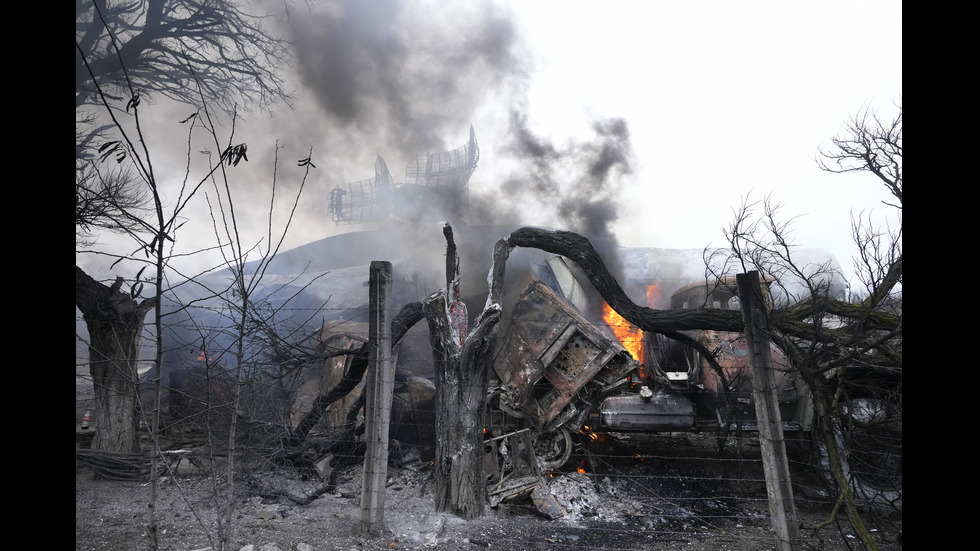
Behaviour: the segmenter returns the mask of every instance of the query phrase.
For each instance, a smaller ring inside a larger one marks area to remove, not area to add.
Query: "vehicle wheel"
[[[533,433],[533,444],[535,453],[543,470],[549,471],[558,470],[568,462],[571,457],[573,447],[571,434],[566,428],[561,427],[551,431]]]
[[[845,476],[850,483],[858,507],[902,511],[902,427],[900,406],[876,399],[854,399],[842,405],[840,422],[835,421],[835,436],[841,455],[841,461]],[[831,473],[826,444],[820,434],[815,437],[818,464],[821,474],[835,492],[838,485]]]

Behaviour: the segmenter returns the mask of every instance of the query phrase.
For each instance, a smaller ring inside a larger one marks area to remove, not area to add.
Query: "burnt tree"
[[[501,310],[499,304],[490,299],[477,321],[474,330],[466,335],[467,315],[459,292],[459,262],[451,226],[444,226],[444,234],[447,240],[447,287],[422,303],[428,324],[435,365],[436,406],[435,501],[437,510],[451,512],[463,518],[474,518],[483,515],[486,502],[486,482],[483,465],[483,430],[485,423],[489,383],[497,331]],[[492,282],[491,297],[495,286]]]
[[[671,310],[658,310],[638,305],[631,300],[606,267],[603,261],[587,238],[572,232],[525,227],[513,232],[501,242],[509,247],[529,247],[564,256],[576,262],[605,301],[627,321],[643,330],[659,333],[688,344],[694,344],[691,340],[679,331],[693,330],[744,331],[744,325],[740,311],[711,309]],[[806,322],[816,313],[828,312],[845,318],[862,317],[866,330],[890,331],[900,327],[901,319],[895,313],[881,311],[869,312],[860,306],[827,297],[818,297],[779,309],[772,316],[771,324],[783,335],[790,338],[813,339],[813,326]],[[843,345],[853,337],[845,328],[840,331],[828,331],[820,338],[833,341]],[[890,288],[901,279],[901,260],[900,255],[885,278]]]
[[[132,294],[121,290],[124,281],[120,276],[109,286],[100,283],[76,266],[76,305],[82,313],[90,335],[89,349],[90,371],[93,380],[95,397],[94,422],[96,433],[92,446],[96,450],[119,452],[139,451],[138,422],[138,389],[137,370],[139,359],[141,333],[145,316],[157,304],[154,297],[137,302]]]

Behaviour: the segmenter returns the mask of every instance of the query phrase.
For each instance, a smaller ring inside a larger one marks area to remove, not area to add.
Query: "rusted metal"
[[[740,332],[702,330],[684,332],[713,353],[715,360],[722,369],[721,375],[710,367],[707,361],[692,349],[674,344],[671,350],[666,351],[660,363],[677,389],[704,390],[700,399],[707,411],[726,411],[725,417],[737,419],[744,422],[754,422],[755,416],[749,357],[745,335]],[[711,282],[696,282],[682,287],[673,293],[670,303],[672,309],[711,308],[722,309],[740,309],[739,298],[733,277]],[[786,418],[794,418],[799,395],[796,373],[785,354],[774,344],[770,344],[777,393]],[[768,287],[775,280],[766,278],[761,281],[765,302],[771,303]],[[728,411],[727,394],[734,398],[737,411]]]
[[[577,309],[539,280],[534,280],[528,285],[515,304],[514,320],[505,338],[505,344],[495,363],[495,369],[500,379],[502,392],[500,398],[501,407],[528,420],[536,429],[543,430],[560,418],[574,397],[580,392],[602,371],[600,379],[594,387],[612,384],[617,377],[624,377],[640,365],[619,345],[579,313]]]

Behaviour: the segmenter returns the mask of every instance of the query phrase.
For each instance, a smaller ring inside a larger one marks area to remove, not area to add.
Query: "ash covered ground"
[[[254,473],[237,481],[232,540],[228,548],[236,551],[248,545],[291,551],[304,543],[314,550],[436,549],[461,550],[593,549],[598,550],[642,549],[755,551],[775,549],[761,469],[749,450],[740,457],[723,460],[709,446],[689,436],[662,438],[654,442],[630,443],[628,454],[606,447],[607,454],[587,454],[575,458],[587,470],[554,473],[546,479],[548,489],[565,514],[552,520],[537,513],[530,499],[511,500],[488,510],[485,516],[470,521],[434,510],[432,468],[389,467],[384,532],[373,535],[360,533],[361,465],[338,468],[335,488],[302,506],[293,498],[311,495],[325,485],[323,481],[299,470],[286,468]],[[146,527],[150,484],[99,479],[88,467],[76,464],[76,550],[138,550],[151,548]],[[186,551],[215,547],[215,512],[211,479],[196,470],[181,468],[175,477],[162,478],[157,497],[160,549]],[[815,530],[831,516],[831,504],[821,496],[816,482],[804,473],[793,473],[803,549],[844,550],[861,548],[847,529],[834,524]],[[871,517],[873,533],[880,549],[901,549],[901,514]]]

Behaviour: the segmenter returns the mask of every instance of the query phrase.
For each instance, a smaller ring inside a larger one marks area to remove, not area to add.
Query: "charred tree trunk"
[[[463,518],[476,518],[484,513],[486,501],[486,479],[483,466],[483,429],[485,425],[489,383],[500,309],[493,301],[489,301],[473,332],[466,336],[466,312],[459,295],[459,263],[451,228],[447,224],[443,230],[447,240],[447,288],[433,295],[422,304],[428,323],[435,364],[436,407],[435,502],[437,511],[449,511]]]
[[[435,295],[424,303],[434,353],[436,380],[436,505],[437,511],[449,511],[463,518],[474,518],[483,515],[486,499],[486,482],[483,466],[483,430],[485,423],[489,383],[497,326],[500,316],[499,310],[484,318],[462,346],[456,343],[449,321],[445,296]]]
[[[82,313],[90,336],[89,351],[90,372],[93,380],[95,396],[94,423],[97,432],[91,448],[104,451],[128,452],[139,451],[137,403],[138,399],[137,369],[139,360],[140,338],[145,316],[156,304],[155,299],[147,299],[138,303],[130,294],[120,291],[124,279],[120,277],[110,286],[97,282],[76,265],[76,305]]]

